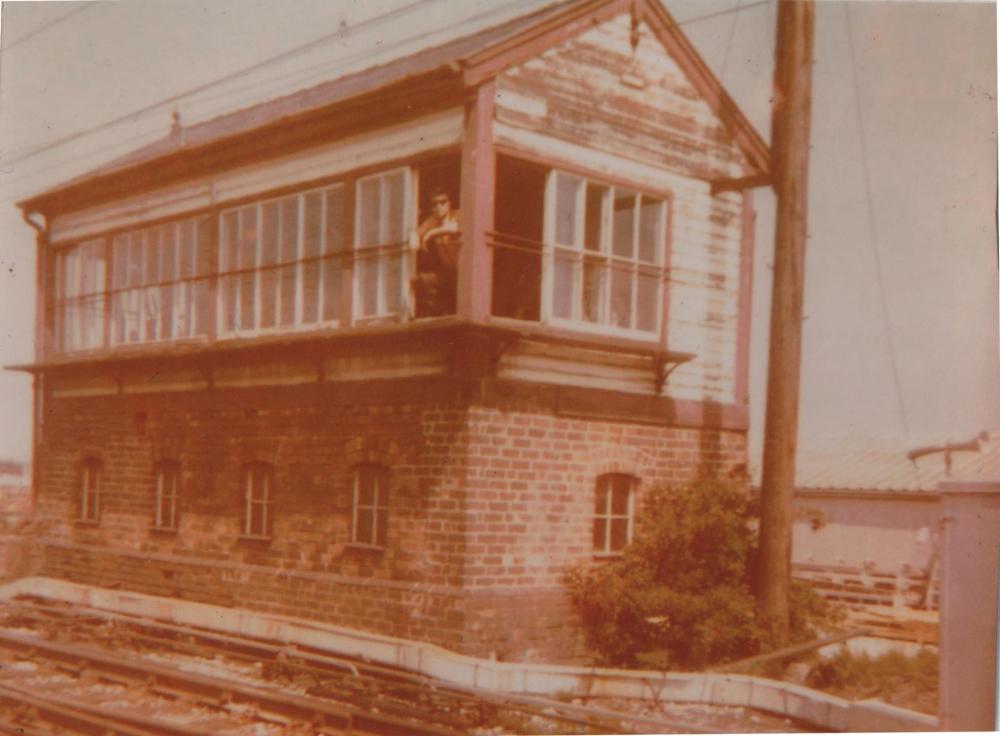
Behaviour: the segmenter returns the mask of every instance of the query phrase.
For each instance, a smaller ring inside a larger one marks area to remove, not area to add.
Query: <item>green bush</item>
[[[570,589],[591,646],[610,664],[633,666],[653,652],[659,665],[675,669],[696,669],[766,651],[773,638],[759,617],[751,583],[756,537],[751,527],[747,493],[739,483],[704,479],[683,487],[656,487],[649,492],[634,540],[621,557],[595,567],[579,567],[569,574]],[[797,586],[793,596],[792,638],[797,641],[812,638],[814,625],[829,615],[824,602],[803,586]]]
[[[934,715],[937,711],[939,658],[936,652],[926,649],[909,656],[897,651],[890,651],[875,657],[864,654],[854,654],[844,647],[831,658],[820,661],[810,672],[807,682],[809,686],[849,699],[876,698],[888,703]]]

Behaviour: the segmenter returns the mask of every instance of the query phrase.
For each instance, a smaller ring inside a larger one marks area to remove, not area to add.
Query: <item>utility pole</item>
[[[791,579],[791,547],[792,497],[795,475],[800,374],[805,250],[807,231],[807,188],[811,106],[811,81],[815,7],[812,0],[778,0],[771,145],[773,185],[777,196],[775,247],[761,500],[760,559],[757,596],[762,615],[774,628],[781,644],[787,640],[789,624],[789,590]]]

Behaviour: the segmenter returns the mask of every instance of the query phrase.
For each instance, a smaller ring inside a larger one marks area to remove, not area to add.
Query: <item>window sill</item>
[[[385,552],[387,548],[386,546],[353,542],[345,544],[345,549],[361,553],[376,554],[380,554]]]
[[[174,536],[178,534],[178,528],[174,527],[151,526],[148,531],[161,535],[170,535]]]
[[[268,535],[262,535],[242,534],[237,538],[241,542],[260,544],[269,544],[273,538]]]
[[[72,525],[76,528],[96,528],[100,526],[100,520],[75,519]]]
[[[596,551],[592,553],[592,559],[596,561],[605,561],[623,558],[623,552],[598,552]]]

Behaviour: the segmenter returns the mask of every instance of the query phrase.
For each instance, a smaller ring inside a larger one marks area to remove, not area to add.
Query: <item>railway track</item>
[[[271,734],[434,734],[487,733],[497,726],[509,733],[523,723],[547,733],[586,733],[701,732],[694,726],[554,700],[463,688],[357,658],[334,657],[322,652],[93,609],[22,600],[0,607],[0,733],[169,734],[213,734],[267,736]]]

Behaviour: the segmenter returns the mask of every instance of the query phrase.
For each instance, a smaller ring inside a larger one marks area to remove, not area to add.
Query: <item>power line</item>
[[[5,163],[9,165],[93,133],[103,130],[130,119],[154,111],[230,80],[235,79],[274,63],[281,61],[334,38],[356,32],[369,25],[381,22],[411,9],[419,5],[439,0],[418,0],[381,16],[377,16],[350,28],[339,28],[334,32],[323,36],[274,56],[208,82],[168,97],[139,109],[117,117],[109,121],[69,135],[33,149],[6,159]]]
[[[676,27],[680,27],[710,19],[720,17],[754,8],[760,6],[769,4],[773,0],[758,0],[749,4],[709,13],[680,21],[675,23]]]
[[[880,251],[878,245],[878,231],[873,202],[870,172],[858,77],[858,67],[853,38],[853,28],[849,4],[845,3],[843,7],[850,55],[857,121],[858,126],[867,206],[867,216],[870,233],[869,242],[873,250],[876,278],[880,299],[883,323],[886,334],[895,393],[904,433],[909,439],[910,433],[902,392],[896,355],[882,270]]]
[[[734,38],[735,32],[739,17],[739,10],[742,0],[736,0],[733,10],[733,15],[728,37],[720,70],[719,77],[720,82],[724,82],[724,78],[729,59]]]
[[[72,17],[89,9],[97,4],[95,0],[84,4],[80,7],[74,9],[28,33],[21,37],[16,39],[6,46],[0,46],[0,54],[4,54],[19,45]]]

